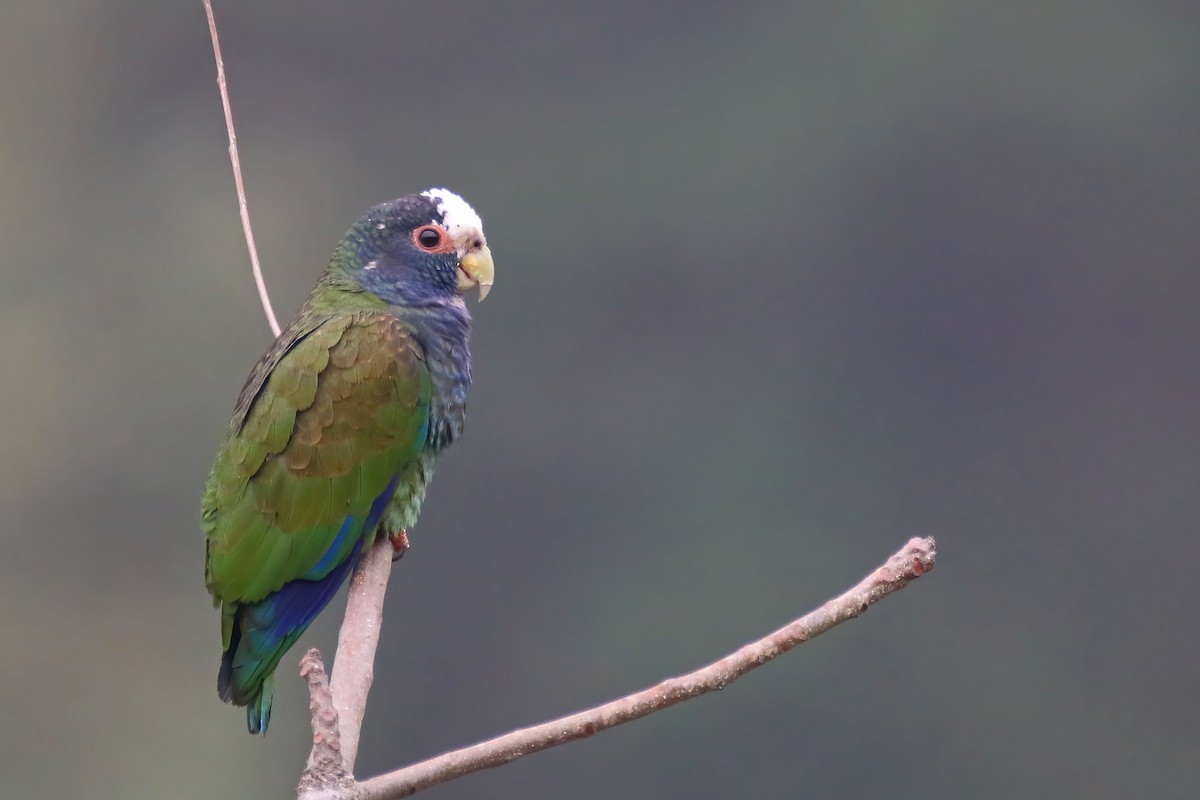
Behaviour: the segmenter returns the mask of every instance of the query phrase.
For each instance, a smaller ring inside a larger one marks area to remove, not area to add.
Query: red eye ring
[[[412,237],[415,245],[420,249],[426,252],[448,252],[451,248],[448,232],[441,226],[434,224],[428,224],[415,229]]]

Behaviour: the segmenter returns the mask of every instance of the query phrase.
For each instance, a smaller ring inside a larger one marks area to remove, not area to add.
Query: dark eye
[[[444,231],[438,227],[432,226],[426,226],[417,230],[414,237],[418,245],[424,249],[429,250],[434,250],[439,248],[443,244]]]

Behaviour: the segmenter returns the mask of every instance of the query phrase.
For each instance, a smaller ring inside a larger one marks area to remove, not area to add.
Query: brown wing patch
[[[388,411],[389,405],[400,404],[413,409],[419,397],[418,345],[400,321],[389,315],[358,315],[328,352],[328,361],[315,388],[311,404],[296,415],[293,434],[282,454],[290,471],[303,476],[336,476],[346,474],[357,461],[374,453],[397,448],[413,432]],[[398,391],[397,386],[405,386],[409,391]]]
[[[208,537],[207,580],[213,594],[225,601],[252,601],[305,574],[324,556],[348,515],[362,520],[393,477],[412,461],[422,446],[432,388],[417,342],[400,321],[384,313],[370,312],[323,321],[273,360],[274,367],[266,378],[249,381],[242,397],[243,415],[231,428],[205,491],[203,518]]]

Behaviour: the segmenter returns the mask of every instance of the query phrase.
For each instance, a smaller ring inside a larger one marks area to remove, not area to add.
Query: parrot
[[[200,523],[206,538],[205,583],[220,614],[222,655],[218,676],[218,697],[246,710],[250,734],[265,734],[270,721],[275,671],[281,659],[333,597],[362,555],[383,535],[397,548],[417,519],[439,453],[462,435],[470,376],[470,315],[463,296],[475,289],[481,302],[493,286],[494,266],[478,214],[459,195],[440,187],[370,207],[347,231],[307,300],[251,371],[241,391],[203,491]]]

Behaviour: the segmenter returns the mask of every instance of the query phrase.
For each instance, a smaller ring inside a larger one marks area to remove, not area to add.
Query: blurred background
[[[217,7],[253,218],[276,309],[290,318],[350,222],[371,203],[432,186],[451,186],[481,212],[499,271],[495,292],[475,313],[475,381],[466,438],[443,459],[409,553],[394,572],[359,765],[363,777],[611,698],[718,657],[845,589],[914,534],[939,537],[937,571],[856,620],[708,699],[427,792],[431,798],[912,797],[1196,797],[1200,792],[1197,608],[1200,295],[1200,7],[1193,3],[583,3],[217,2]],[[243,713],[217,701],[218,618],[203,587],[198,498],[243,377],[269,342],[242,239],[202,3],[8,1],[0,7],[0,364],[3,399],[0,505],[0,774],[10,797],[259,798],[290,796],[308,751],[307,700],[294,666],[307,645],[332,653],[343,600],[326,612],[283,663],[270,736],[248,737]]]

